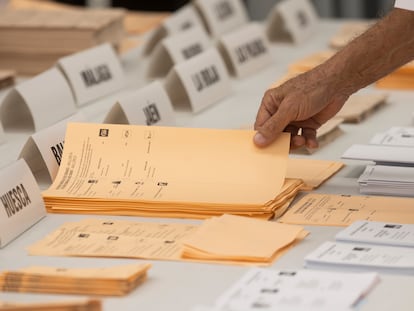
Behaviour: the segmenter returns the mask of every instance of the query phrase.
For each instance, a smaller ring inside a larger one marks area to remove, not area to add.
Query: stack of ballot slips
[[[39,73],[53,66],[59,58],[103,43],[108,42],[115,46],[119,44],[124,35],[123,21],[125,13],[122,9],[92,10],[45,10],[23,9],[1,9],[0,15],[0,68],[11,68],[19,74],[25,74],[30,75]]]
[[[80,123],[68,123],[63,156],[58,173],[50,188],[42,193],[48,212],[146,216],[157,217],[177,217],[202,219],[227,213],[269,219],[273,217],[278,209],[286,207],[296,195],[303,185],[303,180],[286,178],[287,164],[289,148],[289,134],[283,133],[269,148],[258,148],[253,143],[254,130],[229,130],[102,124]]]
[[[129,265],[99,268],[59,268],[43,266],[34,266],[12,271],[4,271],[0,273],[0,291],[43,293],[68,294],[94,295],[111,296],[122,296],[127,294],[133,290],[147,278],[147,270],[152,266],[149,264],[134,264]]]
[[[138,222],[119,220],[85,219],[81,221],[64,224],[43,239],[30,246],[28,250],[30,255],[57,256],[106,257],[129,258],[152,260],[168,260],[243,265],[262,265],[267,266],[271,264],[288,250],[306,237],[308,233],[302,226],[285,224],[247,217],[226,214],[206,220],[200,225],[194,225],[182,223]]]
[[[0,300],[0,311],[102,311],[102,304],[100,300],[92,299],[91,300],[71,301],[66,302],[62,302],[26,303],[12,303],[7,302],[2,303]]]

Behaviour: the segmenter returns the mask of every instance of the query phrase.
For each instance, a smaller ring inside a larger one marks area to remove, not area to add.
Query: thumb
[[[266,122],[256,128],[257,132],[254,137],[253,140],[256,146],[261,147],[265,147],[271,144],[279,135],[283,131],[293,118],[292,114],[292,110],[279,109],[276,113],[269,118]]]

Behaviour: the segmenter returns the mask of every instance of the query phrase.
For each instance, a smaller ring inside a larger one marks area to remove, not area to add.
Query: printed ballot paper
[[[241,278],[218,298],[212,308],[206,310],[217,311],[249,311],[260,310],[295,311],[303,310],[312,311],[350,310],[380,281],[377,273],[351,273],[305,270],[280,270],[257,268],[251,268]]]
[[[371,245],[355,243],[349,243],[333,242],[327,241],[305,257],[305,266],[309,268],[340,269],[342,268],[354,271],[377,271],[393,273],[400,273],[406,275],[414,275],[414,249],[407,247],[400,247],[376,245]]]
[[[72,223],[66,223],[40,241],[29,247],[29,255],[60,256],[104,257],[135,258],[157,260],[180,260],[215,263],[239,264],[246,265],[268,265],[272,263],[291,247],[304,238],[309,233],[300,226],[281,224],[247,217],[231,215],[224,215],[206,220],[200,226],[180,223],[163,223],[137,222],[118,220],[85,219],[81,221]]]
[[[414,223],[414,199],[410,198],[381,197],[371,196],[360,196],[311,193],[305,196],[291,207],[279,220],[280,222],[293,224],[314,225],[347,226],[357,220],[366,220],[405,223],[410,224]]]
[[[64,152],[58,173],[51,187],[42,193],[48,212],[151,216],[168,217],[203,218],[226,213],[253,216],[269,219],[273,217],[278,208],[285,206],[298,192],[304,182],[296,179],[285,179],[290,136],[284,134],[272,145],[264,149],[256,148],[252,142],[254,131],[243,130],[191,129],[182,128],[128,125],[69,123],[67,127]]]
[[[122,296],[128,294],[146,279],[147,275],[147,270],[152,266],[149,264],[141,264],[135,264],[119,266],[94,268],[70,268],[39,266],[35,266],[24,268],[14,271],[6,271],[0,272],[0,291],[41,293],[74,294],[112,296]]]
[[[335,238],[337,241],[352,242],[357,242],[375,244],[394,246],[410,247],[414,247],[414,224],[406,224],[386,222],[366,221],[358,220],[336,234]]]

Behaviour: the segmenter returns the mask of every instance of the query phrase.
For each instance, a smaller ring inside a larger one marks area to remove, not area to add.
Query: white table
[[[104,298],[104,310],[111,311],[156,310],[186,311],[197,305],[211,305],[220,294],[241,277],[248,267],[225,265],[156,261],[152,261],[153,267],[149,270],[149,279],[129,295],[123,298]],[[241,80],[232,79],[233,92],[231,96],[197,115],[186,112],[176,112],[177,125],[187,127],[238,128],[253,124],[256,112],[265,89],[274,81],[282,76],[290,63],[310,54],[327,48],[329,39],[339,28],[341,22],[325,20],[319,26],[319,31],[306,42],[298,46],[287,44],[272,44],[273,65],[251,77]],[[318,159],[339,160],[343,152],[353,143],[367,143],[376,132],[385,130],[392,126],[408,126],[412,124],[412,113],[414,109],[414,92],[402,92],[392,91],[387,105],[361,123],[353,125],[342,125],[343,134],[333,142],[309,156],[300,156]],[[0,251],[0,270],[14,269],[30,265],[42,265],[76,267],[96,267],[130,263],[136,260],[51,257],[29,257],[24,249],[42,238],[63,223],[89,217],[113,218],[120,219],[125,217],[113,217],[48,214],[48,216]],[[390,310],[407,311],[414,310],[414,277],[401,275],[381,274],[381,282],[357,309],[363,311],[386,311]],[[278,269],[288,268],[299,269],[303,267],[303,259],[305,255],[326,240],[332,240],[339,227],[329,227],[309,226],[305,228],[311,232],[306,239],[275,263],[271,268]],[[365,163],[348,161],[345,168],[316,191],[323,193],[358,194],[357,179],[364,168]],[[140,57],[139,49],[123,56],[123,64],[128,75],[130,86],[137,88],[146,84],[143,74],[148,61]],[[0,168],[15,161],[25,141],[30,133],[6,133],[6,142],[0,146]],[[21,302],[59,300],[69,300],[78,297],[72,296],[7,293],[0,293],[0,301],[17,301]],[[81,108],[90,121],[101,122],[113,103],[113,95]],[[200,223],[190,220],[128,217],[128,220]],[[0,101],[5,94],[4,90],[0,94]]]

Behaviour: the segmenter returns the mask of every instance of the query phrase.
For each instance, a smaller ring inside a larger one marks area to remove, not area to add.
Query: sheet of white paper
[[[409,165],[414,165],[414,148],[409,147],[395,146],[373,145],[369,145],[355,144],[346,150],[342,156],[343,159],[364,160],[376,162],[378,164],[382,164]]]
[[[325,242],[305,257],[305,266],[311,268],[332,268],[337,269],[346,268],[352,270],[367,271],[372,270],[386,272],[414,275],[414,248],[410,248],[367,244],[332,242]]]
[[[360,242],[384,245],[395,246],[414,247],[414,224],[388,223],[384,222],[365,221],[361,220],[355,222],[343,230],[337,233],[335,237],[337,241]]]
[[[397,146],[401,146],[414,147],[414,127],[391,127],[387,132],[376,134],[370,142],[370,144],[386,145]]]
[[[377,273],[367,273],[363,274],[331,272],[326,272],[307,270],[288,271],[268,269],[262,269],[256,268],[250,270],[235,284],[218,299],[215,305],[219,310],[237,311],[270,310],[311,310],[315,309],[330,310],[334,310],[351,307],[366,293],[377,283],[379,279]]]

